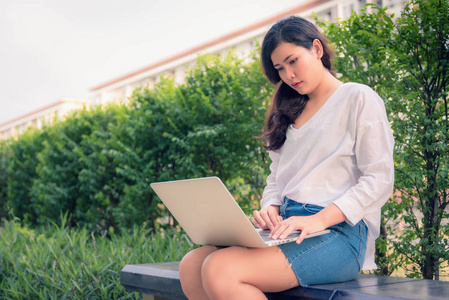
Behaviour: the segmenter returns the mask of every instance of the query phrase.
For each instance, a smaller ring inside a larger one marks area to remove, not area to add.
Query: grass
[[[69,229],[65,225],[59,226],[52,224],[39,228],[33,229],[22,226],[16,221],[5,221],[0,228],[0,291],[2,291],[2,299],[139,299],[140,294],[125,291],[120,284],[120,270],[127,264],[137,264],[180,260],[193,246],[186,235],[175,229],[161,230],[154,232],[142,226],[121,234],[88,232],[84,229]]]
[[[31,229],[15,221],[4,221],[0,227],[0,299],[139,299],[141,294],[124,290],[120,283],[120,270],[127,264],[135,264],[174,261],[180,260],[187,252],[193,248],[193,244],[184,233],[176,229],[152,231],[144,226],[136,227],[132,230],[118,234],[103,232],[91,232],[84,229],[71,229],[65,226],[64,218],[61,226],[50,224],[43,227]],[[405,276],[398,270],[392,276]],[[443,275],[439,280],[448,280]]]

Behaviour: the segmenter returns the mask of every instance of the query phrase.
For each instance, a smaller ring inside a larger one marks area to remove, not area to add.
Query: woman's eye
[[[279,72],[283,70],[285,68],[281,67],[278,67],[280,68],[277,68],[278,73]]]
[[[290,64],[294,64],[297,60],[297,58],[296,58],[292,60],[291,59]]]

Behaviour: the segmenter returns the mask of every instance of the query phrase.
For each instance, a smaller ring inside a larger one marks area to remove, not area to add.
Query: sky
[[[88,100],[89,89],[111,80],[249,25],[301,4],[306,0],[224,0],[220,1],[212,0],[0,0],[0,125],[4,123],[62,99]]]

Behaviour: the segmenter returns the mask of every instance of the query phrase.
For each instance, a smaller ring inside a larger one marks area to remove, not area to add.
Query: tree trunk
[[[377,264],[380,268],[378,272],[379,275],[388,276],[390,275],[386,250],[384,251],[383,251],[377,247],[376,246],[375,252],[376,250],[376,256]],[[387,236],[387,232],[383,219],[381,221],[380,234],[379,239],[386,240]]]

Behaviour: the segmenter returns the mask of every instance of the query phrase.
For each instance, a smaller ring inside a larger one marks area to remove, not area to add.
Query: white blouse
[[[375,246],[375,239],[379,236],[381,209],[392,193],[394,181],[393,149],[394,141],[391,128],[387,118],[383,101],[372,89],[365,85],[354,83],[346,83],[339,86],[334,93],[306,124],[297,130],[292,125],[288,128],[286,141],[280,150],[268,152],[272,161],[270,172],[261,202],[262,207],[273,205],[282,205],[285,196],[298,202],[317,205],[325,207],[333,203],[346,215],[346,222],[353,226],[362,220],[367,224],[368,230],[367,250],[363,270],[376,269],[374,260]]]

